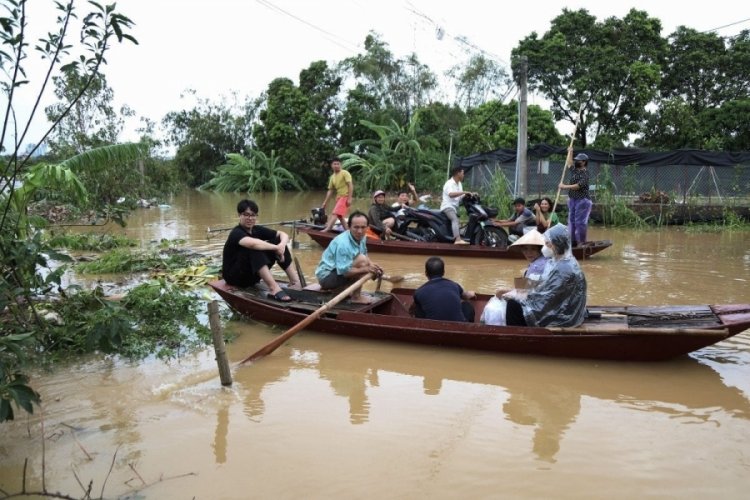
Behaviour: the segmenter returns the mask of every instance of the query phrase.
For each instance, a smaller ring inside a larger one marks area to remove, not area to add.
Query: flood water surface
[[[29,491],[45,488],[81,498],[91,481],[92,496],[117,497],[230,499],[251,498],[630,498],[746,498],[750,480],[750,331],[672,362],[648,364],[549,359],[359,340],[303,331],[266,358],[233,370],[234,384],[221,387],[212,348],[167,363],[151,359],[137,363],[93,357],[35,375],[33,384],[43,397],[42,408],[29,417],[19,411],[17,421],[0,426],[0,494]],[[651,232],[594,227],[590,228],[590,239],[611,239],[614,246],[581,263],[586,274],[591,305],[706,304],[749,302],[750,240],[747,233],[693,233],[677,227]],[[206,240],[206,228],[234,225],[238,196],[190,192],[175,199],[170,207],[138,211],[124,232],[143,241],[177,238],[217,259],[227,232]],[[522,260],[446,258],[447,276],[476,291],[489,293],[499,286],[510,286],[524,265]],[[248,319],[224,325],[236,338],[226,347],[231,361],[243,359],[283,330]],[[308,217],[310,209],[321,202],[324,194],[261,196],[261,223]],[[373,255],[389,274],[405,276],[405,287],[423,283],[424,256]],[[301,234],[294,250],[309,281],[322,250]]]

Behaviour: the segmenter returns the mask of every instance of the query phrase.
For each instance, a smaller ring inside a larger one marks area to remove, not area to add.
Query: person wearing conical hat
[[[512,250],[521,251],[529,263],[528,267],[524,273],[525,278],[533,283],[540,281],[546,264],[548,259],[542,254],[542,249],[545,245],[544,236],[535,228],[521,237],[508,247]]]

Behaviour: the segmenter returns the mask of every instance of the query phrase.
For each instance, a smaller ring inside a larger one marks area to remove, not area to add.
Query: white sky
[[[642,10],[662,21],[662,36],[670,35],[680,24],[703,32],[730,25],[716,31],[720,36],[730,36],[750,27],[750,8],[735,0],[693,1],[670,1],[540,0],[508,3],[477,0],[117,0],[117,9],[137,23],[131,33],[139,42],[138,46],[128,43],[114,48],[107,57],[109,64],[103,68],[117,104],[126,103],[138,114],[159,122],[166,112],[190,108],[193,102],[179,99],[185,89],[196,89],[198,97],[217,98],[233,91],[254,97],[264,91],[271,80],[277,77],[289,77],[296,83],[300,71],[317,59],[333,63],[362,52],[364,39],[370,30],[378,32],[397,58],[413,52],[436,73],[441,74],[450,67],[467,59],[457,38],[461,37],[507,66],[512,48],[533,31],[541,35],[549,29],[550,21],[561,13],[564,6],[570,9],[585,8],[599,20],[614,16],[622,19],[631,8]],[[34,39],[39,38],[39,30],[51,31],[54,13],[51,0],[30,0],[28,16]],[[38,86],[31,85],[25,90],[23,102],[15,101],[18,118],[28,116],[30,91],[38,92]],[[32,129],[34,133],[24,143],[41,135],[46,119],[39,113]],[[76,5],[81,13],[87,10],[88,3],[79,0]],[[27,69],[33,83],[35,67],[29,61]],[[50,87],[46,93],[45,104],[54,101]],[[135,139],[132,125],[123,140]],[[445,32],[441,40],[437,35],[438,27]]]

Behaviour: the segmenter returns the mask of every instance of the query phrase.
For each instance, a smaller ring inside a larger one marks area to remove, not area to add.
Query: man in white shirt
[[[473,193],[463,191],[462,182],[464,175],[464,169],[461,167],[453,167],[451,171],[451,176],[446,182],[443,187],[442,196],[442,201],[440,209],[451,220],[451,227],[455,244],[463,245],[467,245],[470,243],[460,238],[458,210],[461,200],[464,195]]]

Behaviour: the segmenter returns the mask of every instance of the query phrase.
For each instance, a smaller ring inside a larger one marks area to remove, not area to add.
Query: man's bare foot
[[[302,290],[302,288],[301,283],[297,282],[293,283],[289,283],[286,287],[286,288],[296,290]]]
[[[360,304],[365,305],[370,304],[374,302],[374,299],[368,296],[364,295],[360,295],[356,296],[352,296],[350,300],[350,303],[355,304]]]
[[[459,245],[469,245],[470,243],[461,239],[456,239],[458,240],[455,240],[454,244]]]

